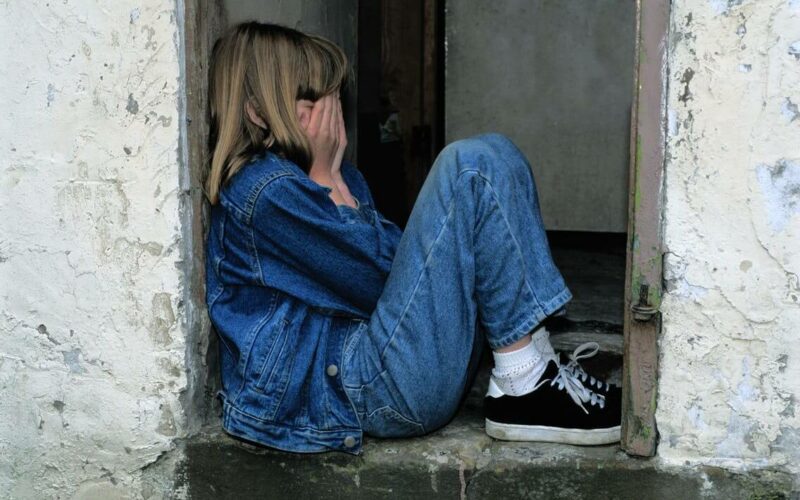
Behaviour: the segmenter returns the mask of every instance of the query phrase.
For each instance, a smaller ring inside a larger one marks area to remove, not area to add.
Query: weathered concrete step
[[[179,488],[192,499],[308,499],[437,498],[626,499],[766,499],[791,498],[791,477],[781,472],[773,471],[736,475],[716,468],[673,469],[661,467],[654,461],[630,458],[615,446],[579,447],[541,443],[515,443],[496,441],[485,435],[479,413],[468,411],[458,416],[450,425],[428,436],[402,440],[366,439],[363,455],[357,457],[339,453],[301,455],[243,446],[233,438],[216,431],[198,436],[183,445],[186,458],[179,467]]]
[[[623,356],[623,328],[621,324],[592,320],[577,321],[568,317],[551,317],[546,320],[545,324],[550,334],[551,343],[555,349],[565,351],[572,351],[579,345],[586,342],[597,342],[600,348],[600,352],[617,356]]]
[[[619,356],[623,356],[623,337],[621,334],[574,331],[567,331],[551,334],[550,339],[551,343],[556,350],[570,352],[580,345],[587,342],[597,342],[601,352]]]

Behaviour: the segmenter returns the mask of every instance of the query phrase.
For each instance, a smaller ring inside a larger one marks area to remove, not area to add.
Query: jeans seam
[[[365,421],[377,413],[385,408],[394,413],[401,419],[414,426],[418,427],[422,434],[426,433],[426,429],[424,425],[420,422],[414,419],[410,418],[397,409],[393,405],[385,404],[377,408],[368,413],[365,414]]]
[[[359,324],[355,329],[348,334],[343,344],[342,360],[341,363],[343,366],[349,364],[355,351],[355,346],[360,340],[364,332],[368,327],[368,323],[362,320],[357,320]]]
[[[525,276],[525,284],[533,297],[538,307],[541,308],[541,303],[530,285],[528,278],[528,271],[523,254],[522,255],[521,247],[511,228],[510,224],[501,204],[499,203],[499,199],[493,186],[489,179],[478,172],[478,176],[482,178],[488,187],[492,197],[503,219],[508,233],[511,237],[514,243],[515,249],[520,258]]]
[[[447,214],[429,250],[418,276],[413,290],[399,317],[395,327],[382,350],[379,357],[382,367],[385,366],[384,361],[386,350],[393,344],[397,332],[405,318],[412,302],[420,286],[424,274],[422,270],[426,269],[437,245],[440,240],[449,221],[454,211],[455,205],[455,196],[453,196],[449,203]],[[403,394],[398,392],[397,397],[402,400],[406,408],[411,409],[412,407],[408,402]],[[386,372],[385,368],[381,373]]]
[[[359,385],[355,385],[343,384],[343,386],[353,390],[363,391],[363,389],[375,382],[379,378],[386,373],[386,369],[382,367],[382,369],[368,381],[364,382]]]
[[[413,300],[421,283],[424,274],[421,269],[418,275],[414,288],[410,295],[409,299],[405,305],[395,326],[380,354],[381,363],[390,344],[391,345],[400,326],[405,318],[411,303]],[[449,205],[448,211],[443,223],[440,228],[426,256],[422,268],[425,269],[429,263],[432,254],[441,237],[449,219],[454,211],[455,203],[451,198]]]
[[[506,231],[510,235],[513,242],[515,250],[519,257],[523,270],[525,276],[524,283],[533,298],[534,306],[539,310],[534,310],[531,315],[527,316],[524,321],[510,332],[506,334],[497,342],[491,342],[493,349],[507,346],[520,339],[532,329],[541,319],[542,304],[528,281],[528,272],[523,254],[519,243],[511,228],[509,221],[500,203],[496,192],[489,178],[485,177],[479,170],[469,170],[469,172],[473,172],[484,181],[497,208],[505,225]]]

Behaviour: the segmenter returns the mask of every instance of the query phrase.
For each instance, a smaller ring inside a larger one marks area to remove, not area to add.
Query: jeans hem
[[[572,299],[571,291],[565,286],[560,292],[547,302],[540,307],[536,308],[526,319],[509,333],[497,341],[488,340],[490,347],[493,351],[505,347],[514,343],[530,332],[540,323],[551,314],[563,306]]]

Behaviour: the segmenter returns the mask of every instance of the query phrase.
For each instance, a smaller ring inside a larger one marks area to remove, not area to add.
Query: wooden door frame
[[[634,90],[631,114],[631,135],[629,185],[629,205],[624,324],[624,341],[622,447],[628,454],[647,457],[655,454],[658,436],[655,418],[657,397],[658,357],[658,338],[661,327],[661,315],[659,311],[662,295],[662,240],[663,176],[665,161],[666,127],[665,113],[670,0],[636,0],[636,34]]]
[[[183,247],[190,249],[184,257],[188,261],[187,292],[184,298],[188,312],[188,335],[186,341],[187,366],[204,368],[190,369],[188,388],[182,400],[189,411],[190,427],[198,427],[220,413],[219,400],[214,395],[222,385],[219,377],[217,339],[205,307],[205,244],[208,228],[208,203],[204,188],[205,168],[209,159],[208,143],[210,120],[208,97],[209,65],[212,46],[226,23],[224,10],[220,1],[184,0],[182,17],[178,18],[182,25],[182,75],[185,94],[182,104],[183,118],[181,144],[182,173],[181,178],[181,210],[184,226],[183,235],[190,241]]]

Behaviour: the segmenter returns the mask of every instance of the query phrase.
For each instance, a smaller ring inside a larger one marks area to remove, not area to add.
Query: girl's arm
[[[256,250],[262,282],[268,286],[282,287],[287,293],[307,297],[300,283],[309,283],[338,297],[345,311],[360,317],[369,317],[376,304],[390,270],[402,232],[396,225],[381,218],[374,220],[363,220],[359,218],[343,218],[326,191],[310,180],[297,175],[288,175],[275,178],[264,187],[254,202],[252,216],[253,244]],[[314,303],[314,296],[306,298],[313,305],[330,308],[330,304]]]

